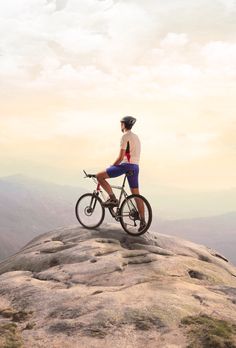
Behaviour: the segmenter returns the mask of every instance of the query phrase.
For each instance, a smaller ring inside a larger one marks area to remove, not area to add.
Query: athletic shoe
[[[140,222],[140,226],[138,230],[140,232],[146,227],[147,223],[146,224],[145,220],[141,220]]]
[[[118,206],[118,202],[119,203],[117,199],[110,198],[102,204],[104,205],[102,206],[107,207],[113,207]]]

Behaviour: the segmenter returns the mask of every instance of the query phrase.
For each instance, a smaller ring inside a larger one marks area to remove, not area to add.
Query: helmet
[[[131,116],[126,116],[124,117],[120,120],[120,122],[124,122],[125,123],[125,127],[128,129],[131,129],[134,124],[135,124],[136,120],[137,119]]]

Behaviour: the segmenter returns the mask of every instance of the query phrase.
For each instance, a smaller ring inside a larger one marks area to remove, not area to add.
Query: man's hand
[[[120,149],[120,152],[118,158],[116,160],[113,164],[114,165],[116,165],[121,164],[119,163],[123,160],[125,153],[125,149]]]

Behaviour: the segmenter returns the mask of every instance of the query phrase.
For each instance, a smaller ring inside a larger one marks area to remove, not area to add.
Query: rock
[[[204,321],[213,323],[219,328],[219,320],[223,320],[227,329],[227,338],[217,336],[214,342],[220,339],[220,344],[234,344],[236,319],[236,269],[224,257],[202,245],[198,245],[185,240],[151,231],[139,237],[128,236],[117,224],[104,224],[99,229],[89,230],[74,225],[57,229],[35,238],[17,253],[0,263],[0,326],[2,345],[9,339],[15,340],[17,347],[104,347],[169,347],[187,347],[193,339],[192,331],[201,332]],[[200,338],[194,338],[196,346],[204,346]]]

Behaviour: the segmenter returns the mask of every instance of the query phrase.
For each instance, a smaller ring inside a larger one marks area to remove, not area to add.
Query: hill
[[[17,253],[0,263],[0,345],[5,346],[9,342],[16,347],[55,348],[64,347],[68,348],[93,347],[131,347],[140,348],[145,346],[150,348],[199,347],[203,348],[236,347],[236,268],[215,250],[175,237],[150,231],[139,237],[131,237],[114,224],[106,224],[100,229],[88,230],[72,225],[43,234],[35,238]]]

